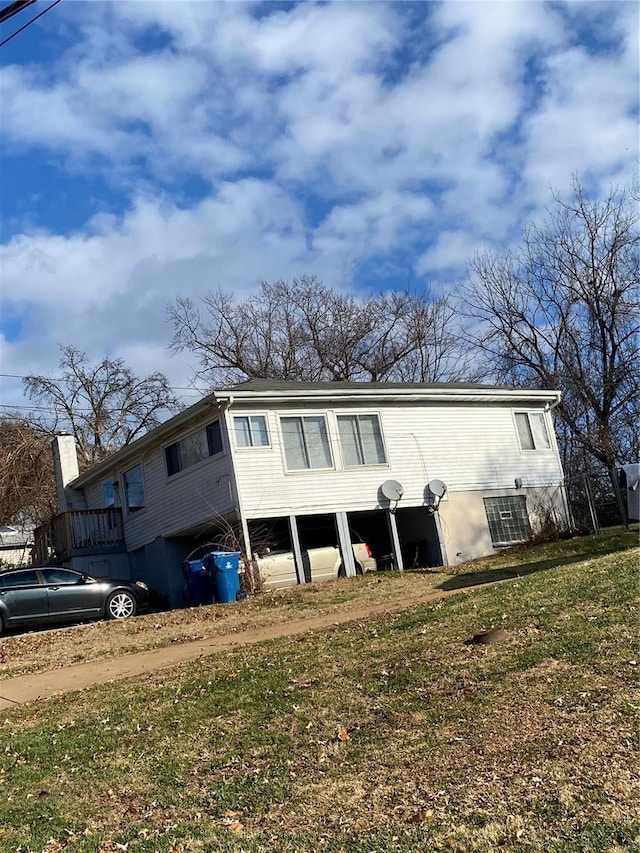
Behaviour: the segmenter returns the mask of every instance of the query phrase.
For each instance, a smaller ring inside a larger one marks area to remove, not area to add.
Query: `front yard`
[[[28,641],[45,644],[24,667],[38,668],[71,652],[93,659],[123,649],[186,639],[203,632],[276,619],[404,596],[404,609],[309,634],[226,652],[140,680],[98,687],[7,712],[0,741],[0,850],[35,853],[243,851],[344,851],[350,853],[429,851],[506,851],[624,853],[640,845],[640,822],[636,735],[637,709],[638,548],[636,531],[622,539],[574,540],[470,565],[448,575],[372,575],[216,608],[153,615],[121,624],[107,623],[1,640],[0,647],[9,659]],[[506,628],[509,640],[489,647],[464,643],[478,630],[494,625]],[[466,585],[466,594],[435,602],[421,600],[429,589],[448,584]],[[521,574],[495,587],[473,587],[474,579]],[[608,548],[614,552],[587,558],[586,553]]]

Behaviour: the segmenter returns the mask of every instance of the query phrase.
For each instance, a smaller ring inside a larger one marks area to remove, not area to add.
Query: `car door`
[[[265,589],[270,590],[297,585],[297,576],[294,556],[291,551],[275,551],[268,554],[263,555],[258,558],[258,565]]]
[[[48,613],[52,621],[59,620],[69,620],[95,617],[102,614],[104,604],[101,584],[76,572],[62,568],[51,567],[39,569],[45,580],[48,602]]]
[[[6,573],[0,576],[0,605],[3,620],[7,626],[30,624],[37,624],[48,621],[48,607],[47,592],[38,573],[35,569],[26,569],[19,571]]]
[[[332,579],[338,577],[338,570],[341,563],[341,559],[339,549],[334,546],[326,546],[324,547],[312,548],[308,549],[308,554],[311,572],[311,580],[314,582],[320,582]]]

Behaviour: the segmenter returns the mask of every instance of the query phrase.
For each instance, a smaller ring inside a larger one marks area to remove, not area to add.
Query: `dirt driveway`
[[[353,602],[347,609],[304,618],[293,618],[273,624],[200,639],[155,649],[96,660],[46,671],[0,680],[0,709],[6,710],[22,704],[104,683],[139,677],[152,672],[246,645],[309,632],[368,617],[401,610],[411,606],[441,599],[468,590],[435,591],[431,589],[409,599],[402,597],[360,606]]]

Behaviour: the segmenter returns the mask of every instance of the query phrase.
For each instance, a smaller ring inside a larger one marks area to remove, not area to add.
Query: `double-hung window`
[[[381,432],[378,414],[353,415],[339,415],[337,419],[344,462],[347,467],[385,464],[386,460],[384,445]]]
[[[281,417],[280,421],[281,425],[286,462],[288,470],[318,469],[328,469],[333,467],[327,427],[325,417],[320,414],[311,416]]]
[[[238,416],[234,417],[234,425],[236,440],[237,447],[265,447],[269,445],[269,438],[266,423],[266,419],[264,415],[256,415],[254,416]]]
[[[222,452],[223,448],[221,433],[220,421],[216,420],[207,426],[166,447],[165,454],[168,475],[171,476],[208,458]]]
[[[144,490],[143,471],[141,463],[124,472],[123,479],[126,509],[130,513],[137,511],[144,507],[145,499]]]
[[[545,415],[541,412],[517,412],[515,415],[516,425],[519,439],[522,450],[539,450],[550,449],[551,445],[545,421]]]

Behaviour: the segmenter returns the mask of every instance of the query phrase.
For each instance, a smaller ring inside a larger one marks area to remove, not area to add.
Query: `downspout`
[[[552,417],[551,420],[551,434],[553,438],[553,444],[557,457],[560,462],[562,473],[562,480],[560,488],[564,509],[565,518],[568,528],[574,528],[575,524],[568,499],[564,473],[557,443],[557,438]],[[544,413],[547,414],[553,411],[561,403],[561,394],[559,393],[555,402],[546,404],[544,408]]]
[[[233,404],[234,400],[233,395],[229,395],[225,401],[221,403],[221,409],[224,415],[225,423],[229,446],[229,451],[231,459],[231,475],[230,479],[232,496],[235,504],[235,508],[239,516],[242,533],[242,542],[244,549],[244,553],[247,561],[251,561],[251,546],[248,528],[247,520],[245,516],[236,474],[236,462],[234,448],[231,438],[232,432],[229,411]]]

